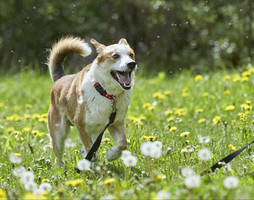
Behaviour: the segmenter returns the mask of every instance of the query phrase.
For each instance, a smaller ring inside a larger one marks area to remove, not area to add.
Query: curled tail
[[[51,77],[53,81],[54,82],[61,78],[61,77],[65,75],[63,68],[63,64],[67,55],[71,53],[75,53],[80,54],[80,55],[85,57],[89,55],[92,51],[88,44],[83,40],[77,37],[73,37],[69,36],[70,37],[65,37],[61,39],[56,43],[53,46],[50,52],[50,54],[48,60],[48,65]]]

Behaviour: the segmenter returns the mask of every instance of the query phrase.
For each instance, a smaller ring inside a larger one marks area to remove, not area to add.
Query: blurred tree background
[[[64,0],[0,0],[0,65],[3,70],[12,69],[13,72],[21,70],[22,67],[47,71],[46,63],[49,49],[54,41],[65,35],[74,35],[84,38],[88,43],[91,37],[107,45],[118,42],[123,37],[127,39],[136,52],[138,62],[148,71],[153,72],[163,70],[169,72],[189,68],[197,70],[212,70],[220,68],[230,68],[242,66],[253,62],[254,48],[254,8],[254,0],[248,0],[150,0]]]

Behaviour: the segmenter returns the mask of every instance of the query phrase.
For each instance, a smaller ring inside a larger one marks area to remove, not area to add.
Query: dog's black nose
[[[136,64],[137,63],[133,61],[133,62],[128,63],[127,66],[129,68],[133,70],[135,68]]]

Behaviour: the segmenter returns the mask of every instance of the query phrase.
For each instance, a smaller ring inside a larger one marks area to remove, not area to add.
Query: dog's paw
[[[108,149],[107,155],[107,159],[108,161],[112,161],[120,157],[121,153],[121,151],[117,151],[117,150],[110,149],[109,151]]]
[[[64,168],[64,166],[65,166],[63,161],[59,161],[55,160],[55,164],[58,168],[59,169]]]

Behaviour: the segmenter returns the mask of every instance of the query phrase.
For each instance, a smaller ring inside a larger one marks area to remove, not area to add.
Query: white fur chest
[[[108,123],[109,121],[109,117],[113,110],[113,100],[107,98],[103,96],[95,89],[94,84],[95,81],[91,78],[85,76],[85,79],[83,80],[82,87],[83,92],[84,96],[84,100],[86,104],[86,110],[84,119],[85,121],[85,128],[86,132],[90,135],[98,135],[105,127]],[[127,91],[124,91],[122,94],[115,98],[116,117],[114,121],[114,123],[121,122],[123,121],[127,112],[130,101],[131,95],[131,90]]]

